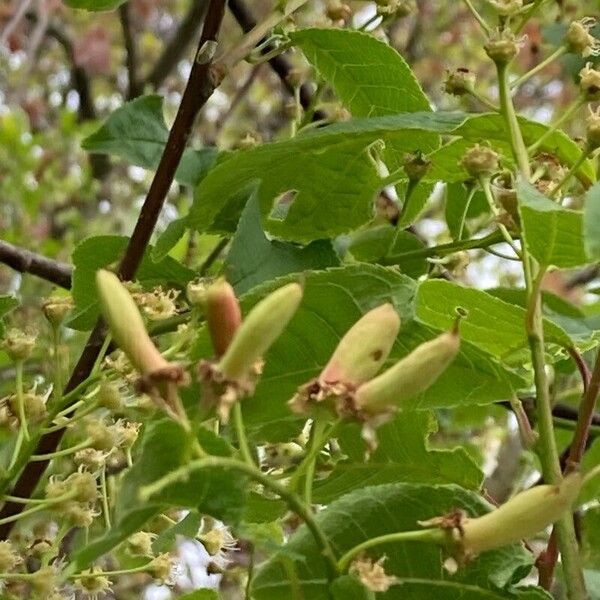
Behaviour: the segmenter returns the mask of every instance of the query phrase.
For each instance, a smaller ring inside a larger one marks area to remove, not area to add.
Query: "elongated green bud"
[[[233,288],[226,280],[221,278],[216,281],[206,289],[204,310],[211,338],[215,352],[218,357],[222,356],[226,351],[242,321],[241,310]]]
[[[99,270],[96,275],[96,282],[102,313],[109,327],[112,336],[117,345],[121,348],[136,370],[143,375],[148,375],[159,370],[170,367],[170,363],[164,358],[150,339],[139,311],[132,297],[116,275],[106,270]]]
[[[281,334],[295,313],[301,301],[303,292],[301,286],[295,282],[284,286],[270,294],[256,305],[244,320],[222,358],[218,366],[220,371],[227,380],[243,380],[253,373],[256,364]]]
[[[518,494],[497,509],[481,517],[465,519],[461,524],[462,532],[460,543],[465,556],[474,556],[485,551],[512,544],[535,535],[560,519],[564,512],[571,508],[578,496],[582,483],[582,476],[577,473],[571,473],[558,485],[539,485]]]
[[[461,342],[456,328],[422,344],[392,367],[377,377],[359,387],[355,394],[355,402],[356,408],[367,413],[380,413],[399,405],[430,387],[451,363],[458,353]]]
[[[400,318],[392,304],[386,303],[368,312],[350,328],[342,338],[327,364],[319,377],[320,382],[330,384],[340,382],[350,385],[357,386],[369,380],[376,375],[387,358],[397,337],[400,326]]]

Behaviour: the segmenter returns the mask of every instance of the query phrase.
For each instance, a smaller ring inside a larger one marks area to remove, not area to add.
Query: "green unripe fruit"
[[[167,368],[171,366],[154,345],[147,332],[141,315],[132,297],[116,275],[106,270],[99,270],[96,275],[96,283],[102,312],[114,340],[123,351],[134,367],[143,375],[148,375],[158,370]]]
[[[370,311],[354,324],[342,338],[326,366],[319,377],[319,381],[323,383],[335,383],[340,382],[350,385],[357,386],[369,380],[376,375],[387,358],[400,329],[400,318],[391,303],[387,303]]]
[[[477,178],[483,176],[488,176],[498,170],[499,166],[499,155],[492,148],[478,144],[468,149],[460,162],[462,166],[472,178]]]
[[[512,544],[531,537],[557,521],[573,504],[577,498],[582,484],[581,474],[573,473],[568,476],[558,485],[539,485],[518,494],[497,509],[480,517],[466,520],[461,524],[463,532],[460,542],[462,550],[466,556],[474,556],[485,551]]]
[[[458,330],[454,329],[420,345],[412,352],[382,374],[361,386],[355,394],[355,402],[356,408],[367,413],[375,414],[387,411],[422,392],[431,386],[445,370],[458,354],[460,347],[460,341]]]
[[[226,352],[217,367],[227,380],[245,380],[252,374],[256,364],[281,334],[295,313],[301,301],[303,292],[301,286],[296,283],[291,283],[280,288],[267,296],[254,307],[240,326]]]
[[[0,345],[0,348],[4,349],[11,360],[15,362],[26,360],[32,354],[36,341],[36,336],[33,334],[13,328],[7,331],[5,338]]]

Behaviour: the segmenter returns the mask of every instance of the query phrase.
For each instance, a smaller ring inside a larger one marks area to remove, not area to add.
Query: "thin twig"
[[[600,352],[599,352],[586,390],[580,403],[579,408],[577,424],[571,445],[565,471],[570,472],[578,469],[582,458],[585,451],[589,435],[589,431],[593,421],[596,402],[600,393]]]
[[[21,273],[28,273],[39,277],[66,289],[70,289],[71,285],[72,268],[68,264],[53,260],[44,256],[14,245],[4,241],[0,240],[0,262]]]
[[[197,115],[220,82],[214,71],[210,55],[203,52],[208,42],[215,41],[224,15],[226,0],[210,0],[206,18],[196,57],[182,99],[159,164],[118,271],[121,278],[127,280],[134,276],[143,256],[170,187]],[[105,329],[103,322],[99,319],[65,388],[65,393],[69,393],[89,376],[104,343]],[[14,488],[13,496],[30,497],[47,468],[48,461],[27,463]],[[35,454],[50,454],[56,450],[64,433],[64,429],[42,436],[35,450]],[[1,519],[17,514],[22,510],[22,505],[7,502],[0,513]],[[0,526],[0,539],[7,539],[12,527],[12,520]]]
[[[199,0],[193,0],[190,4],[190,8],[183,18],[146,79],[146,83],[154,88],[158,88],[170,74],[183,57],[192,40],[196,35],[204,19],[208,2]]]
[[[136,44],[132,28],[130,8],[129,2],[126,2],[119,7],[119,16],[122,30],[124,45],[126,52],[126,64],[128,76],[128,87],[127,98],[130,100],[135,98],[141,94],[141,87],[138,82],[137,73],[137,53]]]
[[[6,45],[10,37],[10,36],[19,24],[32,3],[32,0],[18,0],[14,4],[16,4],[15,11],[9,21],[4,28],[0,37],[0,46]]]
[[[80,121],[92,120],[96,118],[96,112],[92,100],[90,81],[85,69],[76,64],[74,46],[73,42],[67,34],[55,24],[51,24],[45,29],[46,36],[53,39],[61,45],[71,65],[71,74],[72,84],[79,97],[79,103],[78,116]],[[36,14],[32,12],[28,12],[25,17],[32,23],[37,23],[38,18]]]

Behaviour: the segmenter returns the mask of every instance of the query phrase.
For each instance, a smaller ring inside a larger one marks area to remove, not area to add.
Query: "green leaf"
[[[302,49],[307,59],[314,67],[318,73],[333,89],[339,98],[355,117],[375,117],[408,112],[431,111],[431,105],[409,66],[398,52],[388,44],[366,33],[347,29],[320,29],[312,28],[299,31],[291,35],[292,42]],[[415,221],[423,209],[432,191],[432,186],[428,184],[419,184],[403,207],[399,225],[405,228]],[[392,141],[386,145],[383,155],[388,168],[392,170],[402,166],[406,149],[403,139],[396,143]],[[439,144],[438,134],[424,132],[413,150],[418,149],[424,152],[435,150]],[[405,197],[406,185],[401,183],[396,188],[401,199]]]
[[[460,326],[461,339],[469,342],[500,359],[506,359],[513,353],[526,347],[528,343],[524,326],[526,310],[521,307],[501,300],[484,291],[465,287],[443,280],[429,280],[420,284],[416,300],[416,314],[419,320],[438,329],[451,329],[457,317],[456,309],[460,307],[468,311],[468,315],[462,319]],[[547,340],[565,346],[571,346],[572,342],[566,333],[558,326],[546,320],[544,326]]]
[[[597,315],[586,315],[581,308],[572,304],[567,300],[547,291],[542,291],[543,313],[547,320],[554,323],[565,331],[573,341],[575,341],[580,349],[588,349],[590,344],[596,345],[594,341],[600,328],[600,320]],[[524,289],[503,288],[496,288],[486,290],[492,295],[505,301],[525,308],[527,304],[526,293]]]
[[[584,214],[583,220],[584,224],[584,240],[586,252],[589,259],[595,261],[600,260],[600,184],[597,184],[588,190],[585,197]]]
[[[217,224],[223,214],[229,219],[239,213],[240,198],[256,186],[263,219],[263,227],[268,233],[294,241],[305,242],[342,234],[359,227],[371,219],[373,198],[380,188],[382,181],[374,166],[369,150],[375,141],[398,153],[427,148],[427,133],[445,133],[464,137],[472,143],[486,139],[506,140],[507,133],[502,118],[497,115],[470,117],[466,113],[417,112],[363,119],[356,119],[303,133],[289,140],[262,145],[248,150],[240,150],[224,156],[198,186],[188,225],[201,231],[218,230]],[[559,131],[550,135],[548,143],[566,164],[571,164],[579,158],[581,150],[575,142]],[[521,123],[526,140],[535,141],[547,130],[547,126],[522,119]],[[593,180],[594,172],[591,163],[586,161],[579,172],[583,180]],[[453,163],[447,168],[459,170],[457,164]]]
[[[460,508],[472,516],[490,511],[490,506],[476,494],[452,485],[433,486],[401,483],[369,487],[354,491],[334,502],[316,516],[337,557],[362,542],[384,534],[419,529],[418,521],[426,520]],[[390,543],[373,548],[366,553],[374,560],[386,555],[385,571],[398,578],[398,583],[383,597],[390,598],[430,599],[434,597],[447,598],[499,599],[516,597],[506,590],[494,591],[497,580],[490,581],[499,570],[507,575],[502,587],[515,583],[532,567],[533,556],[518,546],[509,547],[486,553],[451,575],[441,566],[445,556],[434,544],[414,543]],[[287,548],[293,552],[302,555],[303,559],[294,559],[291,565],[285,568],[279,555],[272,556],[257,573],[252,584],[253,597],[257,600],[285,600],[295,597],[294,592],[299,591],[312,600],[326,600],[328,596],[328,584],[326,567],[320,551],[306,527],[302,526],[290,539]],[[290,581],[290,571],[295,574],[295,587]]]
[[[74,554],[71,564],[75,570],[82,570],[87,568],[96,560],[116,547],[134,533],[141,530],[148,521],[161,512],[161,507],[156,505],[147,505],[143,506],[139,506],[128,513],[103,536],[89,543],[85,543],[81,549]]]
[[[64,0],[67,5],[73,8],[80,9],[84,9],[90,11],[104,11],[113,10],[125,2],[127,0]]]
[[[431,110],[430,103],[409,66],[400,54],[388,44],[367,33],[345,29],[325,29],[309,28],[290,34],[291,42],[300,48],[318,73],[333,89],[339,98],[355,117],[372,117]],[[391,160],[393,169],[401,165],[405,146],[401,143],[397,146],[393,143],[386,147],[386,159]],[[424,151],[435,149],[439,143],[439,135],[425,133],[418,147]]]
[[[248,523],[255,523],[259,524],[273,521],[282,517],[288,510],[285,502],[279,499],[271,498],[267,498],[255,492],[250,492],[246,500],[245,509],[243,516],[243,522]]]
[[[152,543],[152,548],[155,553],[169,552],[175,545],[177,536],[183,536],[191,539],[195,538],[200,528],[202,520],[202,516],[196,511],[191,511],[180,521],[160,533]]]
[[[359,424],[352,424],[345,427],[337,434],[338,443],[349,459],[336,465],[330,475],[316,484],[314,490],[314,498],[317,503],[325,504],[355,489],[371,485],[398,482],[429,483],[455,483],[469,489],[478,489],[482,482],[483,475],[466,451],[462,448],[446,451],[428,449],[427,438],[438,429],[433,414],[426,412],[402,411],[393,420],[377,429],[378,448],[366,462],[362,462],[367,447],[361,438]]]
[[[366,311],[385,302],[392,301],[398,310],[404,323],[389,360],[394,361],[407,354],[419,344],[435,336],[435,331],[412,320],[413,302],[416,282],[393,269],[364,264],[306,274],[304,278],[304,296],[298,312],[265,358],[265,367],[254,396],[242,402],[245,422],[249,430],[258,440],[285,441],[297,434],[303,422],[289,410],[287,403],[299,386],[316,377],[325,365],[341,337]],[[458,358],[431,388],[413,400],[414,407],[427,408],[490,403],[506,397],[516,387],[522,386],[523,380],[506,369],[480,350],[465,342]],[[245,313],[268,292],[295,278],[287,277],[264,285],[243,297],[242,306]],[[213,354],[207,331],[201,330],[191,359],[207,358]]]
[[[261,226],[260,210],[256,196],[252,194],[243,212],[225,262],[225,272],[230,283],[234,285],[237,293],[242,293],[263,282],[290,273],[339,266],[339,260],[329,240],[317,240],[304,247],[267,238]]]
[[[82,147],[91,152],[118,156],[138,166],[153,170],[158,166],[169,134],[163,115],[163,97],[156,95],[148,95],[133,100],[114,111],[99,129],[83,141]],[[189,149],[185,151],[175,177],[179,183],[192,187],[197,185],[216,160],[217,151],[213,147],[200,150]]]
[[[7,295],[2,295],[0,298],[0,337],[4,335],[5,331],[5,326],[2,319],[7,314],[13,310],[19,305],[19,301],[15,297]]]
[[[401,272],[411,277],[416,278],[428,272],[428,264],[425,256],[404,259],[396,257],[406,252],[421,250],[425,248],[425,244],[414,234],[391,225],[381,225],[357,231],[346,239],[341,241],[341,245],[345,247],[357,261],[385,264],[393,263],[399,268]]]
[[[19,305],[19,301],[13,296],[7,295],[2,295],[0,298],[0,317],[4,316],[13,310]]]
[[[162,233],[158,237],[151,253],[152,260],[156,262],[161,260],[166,257],[171,250],[185,234],[187,226],[187,217],[183,217],[170,222]]]
[[[122,256],[128,242],[128,238],[120,236],[98,236],[89,238],[79,244],[73,252],[72,259],[74,267],[73,276],[72,293],[75,304],[74,315],[68,323],[69,327],[80,330],[90,329],[94,325],[99,313],[95,283],[95,274],[98,269],[106,267],[118,261]],[[149,247],[136,274],[136,280],[148,287],[157,285],[170,286],[183,289],[188,282],[195,277],[195,273],[172,258],[166,257],[156,263],[149,258],[153,247]]]
[[[570,268],[586,264],[588,260],[583,245],[583,218],[580,212],[564,208],[555,202],[547,198],[529,183],[521,181],[517,186],[519,209],[524,241],[527,249],[542,265],[563,268]]]
[[[307,59],[321,76],[332,86],[340,99],[355,116],[373,116],[430,110],[430,104],[421,87],[408,65],[399,53],[388,44],[381,41],[366,33],[344,29],[326,29],[308,28],[289,34],[293,44],[301,48]]]
[[[445,216],[447,225],[453,239],[457,241],[463,220],[467,221],[486,213],[490,210],[483,193],[479,192],[475,192],[467,208],[468,195],[469,196],[467,188],[461,183],[449,183],[446,187],[446,197]],[[467,224],[465,222],[461,239],[468,237],[469,231]]]
[[[344,575],[337,578],[331,585],[330,591],[334,600],[375,600],[375,594],[364,586],[356,577],[348,575]]]
[[[165,505],[197,508],[201,512],[231,523],[237,522],[243,512],[246,480],[244,476],[232,477],[230,473],[222,469],[206,469],[193,472],[187,480],[164,487],[156,498],[149,498],[148,503]],[[187,436],[180,426],[173,421],[166,419],[152,424],[152,430],[144,440],[144,447],[134,466],[127,473],[124,479],[116,511],[117,515],[127,514],[131,507],[139,503],[139,492],[141,488],[159,479],[165,474],[187,464],[190,459],[190,451]],[[200,428],[197,435],[200,445],[210,454],[218,456],[231,456],[231,451],[225,440],[208,430]]]
[[[261,145],[251,149],[233,152],[219,161],[197,188],[194,204],[190,213],[190,226],[203,231],[211,228],[220,213],[232,214],[227,204],[244,190],[248,193],[252,186],[257,187],[265,231],[295,241],[306,242],[347,232],[367,222],[372,216],[372,200],[381,187],[381,180],[367,149],[374,141],[381,140],[388,146],[404,151],[413,151],[425,144],[423,132],[443,132],[455,129],[467,116],[461,113],[435,113],[421,112],[350,121],[303,133],[290,140]],[[276,200],[289,192],[294,192],[292,200],[282,204]]]

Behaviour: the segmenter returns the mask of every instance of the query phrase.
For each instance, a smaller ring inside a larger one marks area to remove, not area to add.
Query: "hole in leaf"
[[[284,221],[291,207],[295,201],[298,195],[298,190],[287,190],[274,198],[271,212],[268,217],[271,220]]]

